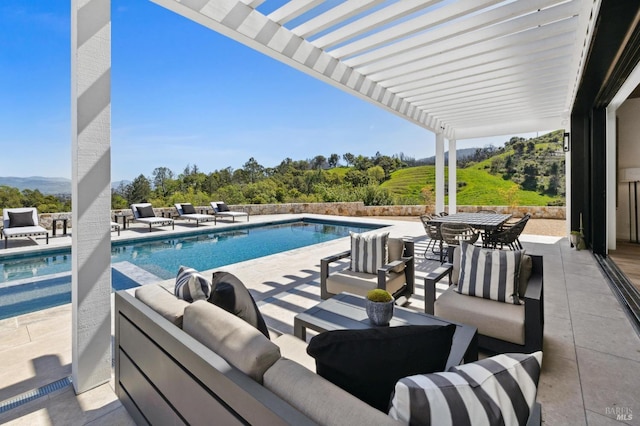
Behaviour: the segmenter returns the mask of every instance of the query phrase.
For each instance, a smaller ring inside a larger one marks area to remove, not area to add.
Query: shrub
[[[393,298],[389,292],[385,290],[381,289],[372,289],[374,290],[370,290],[367,294],[367,299],[374,302],[378,302],[385,303],[389,302],[393,300]]]

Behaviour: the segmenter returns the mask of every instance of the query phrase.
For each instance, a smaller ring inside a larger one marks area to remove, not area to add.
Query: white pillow
[[[189,302],[193,302],[199,300],[208,300],[211,293],[212,285],[210,281],[193,268],[181,266],[177,275],[174,293],[179,298]]]

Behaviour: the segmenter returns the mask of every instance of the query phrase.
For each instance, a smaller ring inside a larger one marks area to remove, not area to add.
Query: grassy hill
[[[490,157],[478,162],[472,162],[457,170],[457,180],[458,186],[457,203],[461,205],[523,205],[540,206],[563,203],[564,181],[564,157],[557,154],[561,149],[561,130],[525,141],[515,138]],[[435,174],[435,166],[420,166],[394,171],[389,180],[380,185],[404,203],[425,203],[425,193],[429,203],[434,202]],[[555,195],[549,188],[552,179],[556,187]],[[536,173],[532,180],[526,182],[527,174]],[[521,188],[528,185],[536,190],[525,190]],[[444,175],[448,181],[448,167]]]

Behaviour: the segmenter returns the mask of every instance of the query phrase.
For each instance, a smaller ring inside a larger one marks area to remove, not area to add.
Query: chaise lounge
[[[242,211],[231,211],[228,206],[224,202],[220,201],[210,202],[211,207],[213,207],[214,215],[217,219],[218,216],[223,217],[231,217],[235,223],[235,218],[238,217],[246,216],[248,223],[249,219],[249,213]]]
[[[45,235],[47,245],[49,237],[48,232],[44,227],[39,225],[39,216],[36,208],[31,207],[27,208],[7,208],[3,210],[3,224],[2,235],[5,239],[4,249],[8,248],[8,238],[33,237],[40,235]]]
[[[200,222],[215,221],[216,220],[215,216],[207,214],[198,214],[194,207],[191,203],[175,203],[174,205],[178,213],[179,218],[187,220],[196,222],[196,227],[198,227]]]
[[[155,216],[151,203],[138,203],[136,204],[131,204],[131,209],[134,217],[134,221],[146,224],[149,226],[149,232],[151,232],[152,225],[156,225],[160,226],[171,225],[174,230],[174,220],[170,218],[162,218]]]

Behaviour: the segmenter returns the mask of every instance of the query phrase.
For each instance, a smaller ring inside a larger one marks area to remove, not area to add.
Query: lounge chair
[[[225,203],[221,201],[216,202],[210,202],[211,206],[213,209],[215,218],[219,216],[226,217],[231,217],[235,223],[235,217],[246,216],[248,222],[249,220],[249,213],[247,212],[231,211]]]
[[[111,222],[111,231],[116,230],[117,230],[118,236],[120,236],[120,232],[121,228],[120,224],[119,224],[115,222]]]
[[[22,237],[34,237],[38,235],[46,235],[46,244],[48,244],[49,235],[46,229],[39,225],[39,219],[37,209],[32,207],[27,208],[8,208],[3,210],[3,227],[2,234],[5,239],[4,247],[7,248],[9,238]]]
[[[200,222],[214,221],[215,223],[216,218],[214,215],[204,214],[200,214],[196,213],[194,206],[190,203],[177,203],[174,204],[179,216],[181,219],[192,220],[196,222],[196,226],[199,226]]]
[[[149,231],[151,231],[152,225],[164,226],[165,225],[171,225],[174,230],[174,220],[170,218],[166,218],[156,217],[151,204],[149,203],[139,203],[137,204],[131,204],[131,209],[134,217],[134,221],[150,225],[149,226]]]

